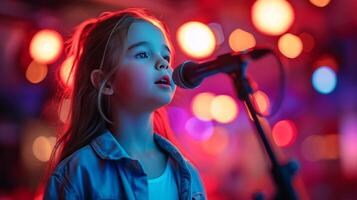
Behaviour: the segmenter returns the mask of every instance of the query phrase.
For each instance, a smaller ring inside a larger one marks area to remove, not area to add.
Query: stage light
[[[57,32],[53,30],[45,29],[36,33],[32,39],[30,45],[30,54],[32,58],[36,61],[40,63],[48,64],[52,63],[57,60],[61,53],[63,48],[63,40],[61,35]]]
[[[229,142],[229,136],[228,132],[225,128],[221,127],[214,127],[212,136],[207,140],[201,143],[203,150],[209,154],[215,156],[221,154],[227,149]]]
[[[268,97],[264,92],[259,90],[253,94],[253,102],[255,106],[256,109],[261,113],[265,115],[267,115],[269,112],[270,102]]]
[[[185,127],[185,128],[190,136],[191,137],[196,140],[203,141],[207,140],[212,136],[213,130],[213,125],[211,121],[203,121],[198,119],[194,117],[192,117],[186,122]]]
[[[319,68],[313,72],[312,79],[312,84],[316,91],[320,92],[318,93],[326,94],[331,93],[335,88],[337,84],[337,79],[336,75],[334,71],[328,67],[321,67]]]
[[[298,57],[301,53],[303,48],[303,44],[300,38],[292,34],[288,33],[280,37],[278,43],[278,47],[281,53],[285,56],[289,58],[294,58]]]
[[[71,73],[71,70],[73,66],[74,58],[75,57],[71,56],[64,61],[60,67],[60,79],[63,85],[68,86],[66,87],[71,87],[73,84],[73,82],[74,68]]]
[[[277,146],[284,147],[286,147],[290,145],[294,142],[297,135],[297,132],[296,127],[292,121],[288,120],[283,120],[278,122],[273,126],[272,133],[273,139]]]
[[[188,22],[184,24],[178,29],[177,34],[177,40],[180,47],[183,51],[185,53],[189,56],[200,59],[205,58],[211,55],[215,49],[216,43],[214,34],[210,28],[206,25],[202,23],[193,21],[192,22]]]
[[[285,33],[291,26],[294,20],[294,11],[292,7],[288,1],[284,0],[259,0],[254,3],[252,10],[252,21],[255,27],[260,31],[266,34],[271,35],[279,35]]]
[[[236,29],[230,34],[229,39],[229,45],[232,50],[237,52],[242,51],[255,47],[256,43],[256,41],[253,34],[252,36],[252,34],[241,29]]]
[[[205,92],[203,93],[197,94],[193,99],[191,105],[192,111],[195,116],[200,119],[205,121],[210,120],[212,120],[212,117],[210,112],[210,108],[212,101],[213,100],[215,96],[213,93]]]
[[[310,0],[310,4],[311,3],[316,6],[319,7],[323,7],[327,6],[330,2],[332,0]]]
[[[233,98],[227,95],[220,95],[215,97],[212,101],[210,109],[211,115],[216,121],[223,123],[228,123],[235,119],[238,114],[238,106]]]
[[[34,84],[40,83],[40,82],[44,80],[47,75],[48,71],[48,68],[46,64],[42,64],[35,61],[34,62],[33,60],[27,68],[26,73],[26,79],[30,82]]]
[[[39,160],[43,162],[47,162],[50,159],[51,153],[56,141],[56,138],[54,137],[50,137],[38,136],[33,142],[32,148],[34,156]]]

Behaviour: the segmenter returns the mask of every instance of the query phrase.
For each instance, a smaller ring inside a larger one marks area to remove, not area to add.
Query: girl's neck
[[[156,149],[156,148],[153,136],[153,127],[152,122],[153,112],[148,112],[134,113],[129,111],[121,110],[116,113],[113,123],[113,125],[110,129],[118,141],[123,147],[129,155],[135,158],[146,153]]]

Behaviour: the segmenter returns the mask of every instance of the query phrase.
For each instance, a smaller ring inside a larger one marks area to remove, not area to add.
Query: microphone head
[[[185,62],[181,64],[174,69],[172,77],[175,84],[179,87],[186,89],[192,89],[198,86],[200,84],[191,83],[190,80],[187,79],[185,75],[188,73],[188,69],[190,66],[194,66],[197,65],[197,64],[191,61],[185,61]]]

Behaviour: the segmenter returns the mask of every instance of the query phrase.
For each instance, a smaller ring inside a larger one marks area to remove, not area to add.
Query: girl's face
[[[113,96],[115,101],[121,106],[139,111],[152,111],[166,104],[170,103],[173,97],[176,88],[172,80],[172,69],[170,65],[171,54],[166,41],[162,32],[153,25],[147,22],[135,22],[130,27],[128,31],[127,40],[124,49],[123,57],[117,72],[116,71],[113,87],[114,92]],[[158,81],[166,78],[168,82],[159,84]]]

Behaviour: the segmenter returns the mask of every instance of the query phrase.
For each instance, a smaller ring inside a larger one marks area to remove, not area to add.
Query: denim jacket
[[[91,143],[81,148],[59,163],[55,170],[51,176],[45,190],[44,199],[48,199],[52,200],[59,199],[114,199],[143,200],[148,199],[148,185],[147,176],[144,171],[138,160],[132,159],[121,146],[114,137],[108,130],[90,142]],[[184,158],[177,148],[164,138],[157,134],[154,134],[154,140],[174,161],[175,176],[178,187],[179,195],[179,200],[202,199],[207,199],[205,191],[198,172],[192,164]]]

